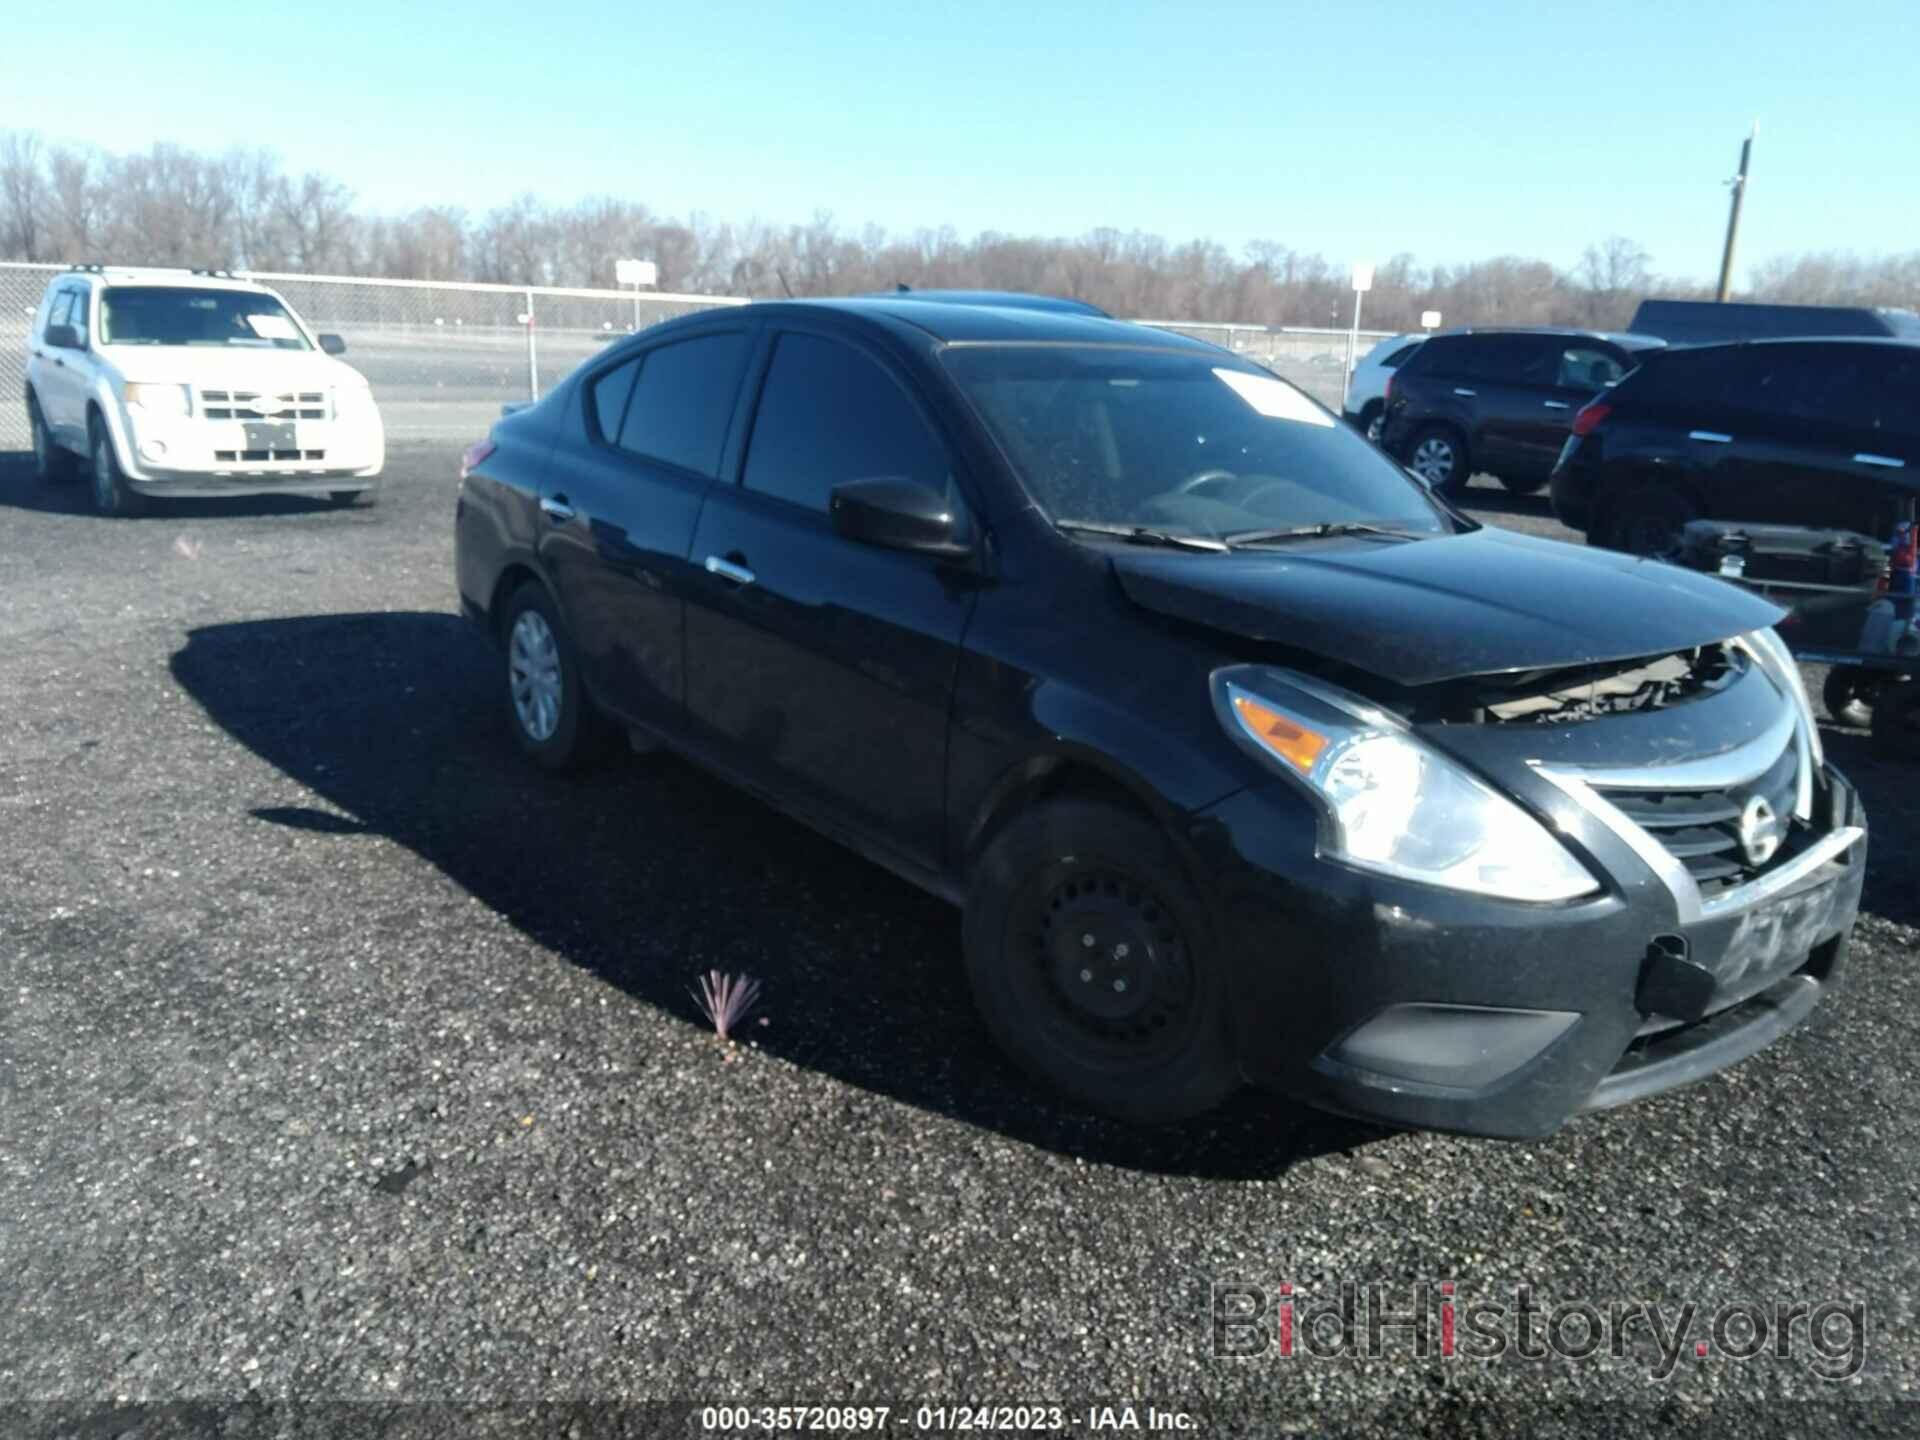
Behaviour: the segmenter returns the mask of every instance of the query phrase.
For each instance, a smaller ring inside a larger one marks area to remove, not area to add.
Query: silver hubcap
[[[1452,476],[1455,467],[1456,459],[1452,446],[1444,439],[1433,437],[1422,441],[1415,451],[1412,459],[1411,468],[1429,482],[1438,483],[1444,482]]]
[[[512,701],[520,725],[529,737],[539,743],[550,739],[559,725],[562,693],[560,659],[552,630],[538,611],[523,611],[513,626],[509,650],[509,675]]]
[[[1377,415],[1368,424],[1365,431],[1366,438],[1377,445],[1380,441],[1383,430],[1383,419]]]

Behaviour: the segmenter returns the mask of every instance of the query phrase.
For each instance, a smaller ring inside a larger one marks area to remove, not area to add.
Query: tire
[[[524,754],[543,769],[555,772],[584,769],[606,755],[614,729],[585,693],[577,651],[552,599],[540,584],[529,581],[513,593],[501,621],[508,721],[515,739]]]
[[[1524,478],[1504,474],[1496,477],[1501,485],[1509,492],[1516,495],[1534,495],[1545,489],[1549,482],[1550,476],[1544,476],[1536,478]]]
[[[1443,495],[1456,496],[1465,490],[1472,473],[1471,457],[1463,439],[1457,430],[1445,425],[1428,425],[1416,432],[1407,446],[1405,465],[1423,478],[1434,491]]]
[[[109,433],[97,412],[89,412],[89,445],[92,499],[96,512],[104,516],[129,517],[144,514],[148,510],[147,498],[129,486],[118,462]]]
[[[26,399],[35,465],[36,478],[43,483],[56,484],[71,482],[78,470],[77,457],[55,442],[45,422],[36,397],[30,391]]]
[[[1679,549],[1681,529],[1698,515],[1697,508],[1684,496],[1673,491],[1644,486],[1623,496],[1610,508],[1603,530],[1610,547],[1630,554],[1660,558],[1674,554]]]
[[[1856,667],[1834,666],[1829,668],[1822,686],[1823,705],[1830,718],[1837,723],[1863,728],[1870,726],[1873,712],[1874,698],[1882,682],[1866,679]]]
[[[1369,401],[1358,415],[1355,427],[1368,441],[1378,446],[1381,442],[1384,425],[1384,404],[1379,401]]]
[[[1136,1124],[1172,1123],[1213,1110],[1240,1086],[1229,1035],[1227,968],[1200,904],[1170,844],[1154,825],[1127,810],[1091,801],[1061,800],[1032,809],[1008,823],[981,854],[970,883],[963,928],[965,962],[972,991],[986,1025],[1004,1052],[1030,1076],[1095,1111]]]
[[[1882,759],[1920,763],[1920,680],[1910,679],[1889,685],[1875,697],[1872,716],[1872,738],[1875,751]]]

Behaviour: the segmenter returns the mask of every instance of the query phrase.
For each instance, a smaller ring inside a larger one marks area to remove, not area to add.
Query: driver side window
[[[890,477],[915,481],[958,502],[947,448],[897,383],[873,360],[843,343],[806,333],[790,332],[779,335],[762,390],[742,476],[743,486],[825,514],[834,487],[853,480]]]

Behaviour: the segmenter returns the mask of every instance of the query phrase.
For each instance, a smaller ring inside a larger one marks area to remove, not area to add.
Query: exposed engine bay
[[[1567,669],[1481,677],[1471,681],[1473,718],[1486,723],[1567,723],[1641,711],[1669,708],[1717,692],[1741,672],[1739,656],[1719,643],[1658,657]]]

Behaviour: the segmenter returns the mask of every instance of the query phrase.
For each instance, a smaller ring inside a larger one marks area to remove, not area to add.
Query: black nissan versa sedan
[[[1517,1138],[1700,1077],[1747,1056],[1804,1019],[1842,969],[1864,874],[1865,820],[1852,788],[1824,759],[1798,672],[1770,627],[1780,612],[1738,588],[1661,564],[1485,528],[1454,512],[1325,409],[1270,373],[1211,346],[1073,309],[896,297],[751,305],[660,324],[596,358],[466,454],[457,512],[458,583],[466,610],[501,646],[501,698],[522,750],[549,769],[579,764],[618,736],[670,746],[963,907],[963,962],[989,1030],[1026,1070],[1091,1107],[1144,1122],[1197,1114],[1249,1079],[1315,1105],[1398,1123]]]

